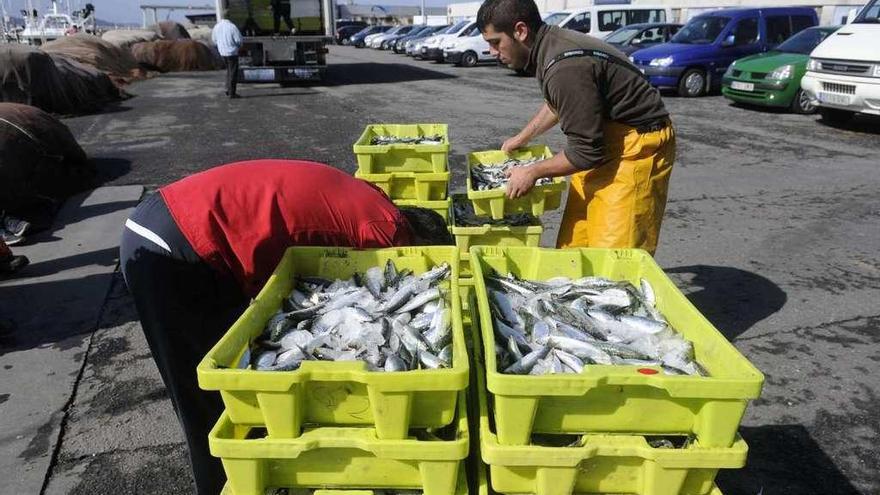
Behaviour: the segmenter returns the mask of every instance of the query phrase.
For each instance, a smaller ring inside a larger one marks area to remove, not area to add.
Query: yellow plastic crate
[[[212,455],[221,458],[232,495],[264,495],[266,488],[277,487],[300,488],[423,489],[425,495],[453,495],[460,490],[462,477],[460,473],[462,461],[468,457],[470,439],[468,425],[466,392],[460,392],[452,440],[421,440],[411,437],[400,440],[380,440],[373,428],[353,428],[323,427],[307,430],[298,438],[281,439],[270,436],[252,438],[254,427],[236,426],[225,412],[209,434],[209,447]]]
[[[532,145],[508,154],[502,151],[482,151],[468,154],[467,172],[467,196],[472,203],[476,214],[481,215],[489,215],[494,219],[502,219],[506,214],[524,212],[539,216],[547,211],[559,208],[561,204],[562,194],[567,188],[567,181],[563,178],[555,178],[551,184],[535,187],[527,194],[514,200],[507,199],[506,188],[481,191],[473,189],[470,170],[475,165],[497,163],[502,162],[508,158],[525,159],[537,157],[548,158],[552,157],[552,153],[546,145]]]
[[[446,172],[450,145],[448,135],[448,126],[444,124],[375,124],[367,126],[353,147],[357,160],[359,170],[366,174],[378,174],[390,172]],[[404,144],[370,145],[372,137],[383,136],[415,137],[439,135],[444,139],[445,143],[437,145],[425,144]]]
[[[500,444],[490,424],[489,399],[485,386],[484,373],[479,363],[475,367],[480,416],[479,436],[481,457],[488,466],[492,490],[501,493],[556,495],[624,493],[635,495],[700,495],[719,494],[713,482],[719,469],[737,469],[745,466],[748,448],[745,441],[738,437],[730,447],[705,447],[697,441],[686,447],[678,449],[652,448],[644,437],[619,434],[590,434],[582,436],[578,447],[514,446]]]
[[[474,282],[472,278],[459,278],[459,289],[462,311],[462,320],[465,325],[470,325],[475,318],[476,307],[474,293]]]
[[[288,249],[277,268],[255,300],[233,326],[208,353],[197,367],[199,386],[205,390],[220,390],[231,423],[242,425],[265,425],[274,438],[298,437],[303,424],[336,425],[375,425],[379,438],[394,439],[405,438],[410,427],[443,427],[454,419],[458,392],[466,388],[468,380],[468,361],[462,325],[458,281],[458,252],[453,246],[445,247],[414,247],[368,250],[337,248],[296,247]],[[364,362],[306,361],[295,371],[272,372],[241,369],[240,363],[245,362],[251,341],[262,333],[265,324],[280,307],[282,301],[291,291],[295,275],[347,278],[370,267],[384,265],[390,258],[399,269],[408,268],[419,274],[445,261],[452,266],[451,281],[446,283],[453,309],[453,366],[447,369],[394,372],[370,372]]]
[[[446,172],[437,173],[407,172],[398,172],[382,174],[367,174],[359,170],[355,172],[355,177],[372,183],[382,189],[389,198],[403,200],[433,201],[446,200],[450,173]]]
[[[468,253],[471,246],[527,246],[536,247],[540,245],[541,236],[544,230],[542,225],[526,226],[508,226],[487,224],[479,226],[457,226],[453,207],[453,213],[450,219],[450,230],[455,239],[456,244],[464,255]],[[452,195],[453,204],[460,199],[461,195]]]
[[[625,249],[577,249],[561,250],[521,247],[476,247],[471,249],[471,266],[475,281],[483,348],[494,351],[495,343],[484,275],[493,269],[500,274],[512,273],[527,280],[544,280],[559,276],[577,277],[595,275],[617,280],[627,280],[637,285],[642,277],[653,285],[658,308],[674,328],[694,344],[696,359],[708,372],[709,376],[673,376],[660,373],[644,375],[637,366],[587,365],[582,373],[535,376],[508,375],[498,372],[495,352],[485,352],[488,387],[494,398],[494,412],[499,441],[506,445],[526,445],[532,433],[622,432],[636,434],[697,434],[702,446],[725,447],[731,445],[749,400],[760,397],[763,376],[681,293],[646,251]]]
[[[446,200],[429,201],[407,200],[392,200],[397,206],[412,206],[425,208],[433,210],[442,216],[447,225],[449,224],[451,203],[452,205],[451,198],[447,198]]]

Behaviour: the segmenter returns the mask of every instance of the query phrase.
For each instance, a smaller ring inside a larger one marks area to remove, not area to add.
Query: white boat
[[[18,33],[17,37],[24,44],[39,45],[62,37],[66,35],[89,30],[94,31],[94,12],[89,12],[85,18],[58,12],[57,3],[53,1],[52,11],[39,18],[33,14],[37,13],[28,1],[28,7],[25,28]]]

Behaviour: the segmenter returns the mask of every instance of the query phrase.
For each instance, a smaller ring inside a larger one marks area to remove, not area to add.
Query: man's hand
[[[512,168],[506,172],[509,181],[506,186],[507,190],[507,195],[509,199],[515,199],[525,195],[533,188],[538,178],[534,173],[534,165],[531,166],[517,167]]]
[[[511,153],[511,152],[528,144],[528,139],[523,139],[518,135],[505,140],[500,149],[506,153]]]

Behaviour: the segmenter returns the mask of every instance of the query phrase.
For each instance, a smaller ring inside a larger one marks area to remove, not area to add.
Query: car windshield
[[[395,27],[387,31],[386,34],[392,35],[390,34],[395,34],[400,31],[405,27],[403,26],[397,26],[399,27]]]
[[[569,17],[570,13],[561,12],[557,13],[554,13],[547,16],[544,20],[545,23],[549,25],[558,25],[564,20]]]
[[[867,3],[861,12],[853,21],[853,23],[863,23],[867,24],[874,23],[872,24],[880,23],[880,0],[874,0]]]
[[[365,34],[371,33],[373,29],[372,27],[366,27],[356,32],[353,36],[357,36]]]
[[[794,35],[778,46],[776,50],[782,52],[808,55],[829,35],[835,31],[835,29],[819,28],[808,28]]]
[[[621,28],[614,32],[604,39],[605,42],[613,44],[621,44],[627,42],[631,38],[640,32],[640,28]]]
[[[709,44],[713,43],[731,20],[729,17],[709,16],[695,18],[690,21],[683,27],[679,31],[670,41],[674,43],[691,44]]]
[[[460,21],[449,28],[445,31],[439,34],[451,34],[456,32],[460,30],[464,27],[470,22],[468,21]]]

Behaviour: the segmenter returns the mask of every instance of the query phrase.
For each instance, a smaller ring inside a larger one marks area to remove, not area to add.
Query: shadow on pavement
[[[702,265],[674,267],[664,270],[685,288],[694,288],[686,294],[691,303],[723,333],[727,339],[732,341],[760,321],[780,310],[787,301],[787,294],[770,280],[760,275],[736,268]]]
[[[324,80],[326,86],[394,83],[427,80],[449,79],[456,78],[456,76],[433,70],[416,67],[410,65],[394,63],[389,64],[383,63],[353,63],[347,64],[329,65]]]
[[[94,187],[98,187],[128,174],[131,170],[131,161],[126,159],[120,158],[95,157],[90,160],[96,170],[95,183]]]
[[[880,135],[880,117],[868,115],[857,115],[848,121],[836,123],[821,118],[816,121],[821,125],[836,129],[868,134],[875,134]]]
[[[742,427],[740,433],[749,445],[747,466],[741,470],[721,470],[716,482],[724,495],[809,495],[862,495],[836,467],[833,460],[829,458],[802,425],[770,425],[757,427]]]

